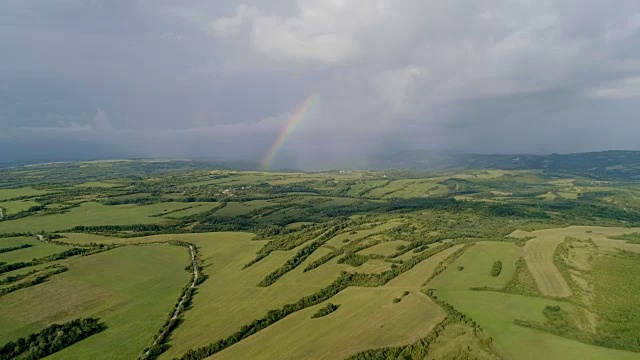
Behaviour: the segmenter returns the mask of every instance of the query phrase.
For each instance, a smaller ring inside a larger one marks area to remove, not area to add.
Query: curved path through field
[[[1,221],[4,217],[4,208],[0,207],[0,219]]]

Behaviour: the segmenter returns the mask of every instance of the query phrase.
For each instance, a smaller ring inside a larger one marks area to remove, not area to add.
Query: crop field
[[[389,171],[354,171],[314,173],[247,172],[212,169],[201,164],[173,162],[110,161],[0,169],[10,185],[0,185],[0,326],[0,347],[12,341],[34,341],[37,333],[75,324],[79,317],[100,325],[100,330],[47,356],[51,359],[326,359],[460,359],[640,359],[640,313],[638,309],[640,256],[640,186],[634,179],[619,178],[622,169],[614,167],[615,179],[595,180],[584,173],[481,169],[428,173]]]

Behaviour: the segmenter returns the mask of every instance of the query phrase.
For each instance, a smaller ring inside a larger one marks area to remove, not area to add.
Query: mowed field
[[[352,287],[344,290],[329,301],[340,306],[336,311],[320,318],[312,318],[313,314],[327,303],[320,304],[297,312],[251,337],[209,358],[210,359],[342,359],[367,349],[381,347],[402,345],[414,342],[428,335],[435,325],[444,319],[445,312],[424,294],[415,291],[408,294],[398,303],[393,303],[393,298],[402,296],[402,290],[393,288],[368,288]]]
[[[54,276],[44,283],[10,293],[0,297],[0,343],[4,343],[40,330],[54,323],[62,323],[80,317],[96,316],[107,325],[107,329],[50,356],[51,359],[135,359],[144,347],[148,345],[174,304],[181,289],[188,281],[190,276],[183,268],[190,262],[188,252],[185,248],[163,244],[154,245],[123,247],[86,257],[75,257],[61,262],[71,268],[67,272]]]
[[[559,306],[573,316],[577,316],[583,311],[574,304],[548,299],[489,291],[471,291],[471,287],[488,287],[498,289],[503,288],[512,277],[516,260],[525,252],[511,243],[501,243],[479,242],[468,250],[444,271],[427,284],[427,288],[435,288],[437,296],[467,315],[483,327],[494,340],[496,349],[507,358],[522,359],[639,359],[640,355],[632,352],[605,348],[576,341],[548,333],[514,324],[514,319],[544,323],[543,309],[547,306]],[[586,228],[552,229],[557,234],[568,234],[589,236],[596,233],[596,229],[601,233],[619,233],[623,229],[590,227]],[[490,275],[491,265],[496,259],[503,262],[502,272],[497,278]],[[610,286],[608,298],[614,293]]]
[[[48,231],[52,231],[69,229],[81,225],[89,226],[108,225],[123,225],[144,224],[161,223],[169,220],[154,215],[160,215],[166,212],[174,210],[183,209],[189,207],[189,203],[162,203],[150,205],[136,205],[130,204],[109,206],[94,202],[87,202],[71,209],[67,213],[38,216],[32,216],[4,222],[0,222],[0,232],[36,232],[41,230]]]
[[[34,237],[16,237],[12,238],[0,238],[0,249],[5,248],[9,248],[27,244],[32,245],[31,247],[0,253],[0,263],[2,262],[9,263],[30,261],[35,258],[39,258],[61,252],[69,249],[68,247],[64,246],[46,243],[39,241]]]
[[[574,226],[574,227],[540,230],[531,232],[517,231],[510,236],[519,237],[536,237],[526,242],[523,251],[523,256],[540,290],[543,294],[548,296],[565,297],[571,296],[572,292],[566,280],[556,267],[553,261],[553,255],[559,245],[564,241],[566,237],[571,237],[579,239],[593,239],[595,243],[605,245],[605,247],[615,248],[616,244],[611,241],[618,241],[618,247],[628,247],[628,244],[622,241],[608,239],[608,236],[620,235],[636,231],[637,229],[606,227],[592,227]]]
[[[264,245],[264,241],[252,241],[254,234],[232,233],[209,234],[186,235],[179,237],[197,245],[204,261],[204,270],[211,277],[200,286],[198,293],[193,300],[193,308],[184,314],[184,323],[173,332],[169,350],[159,358],[168,359],[181,355],[189,349],[200,347],[228,336],[237,331],[244,325],[264,316],[268,311],[296,301],[302,297],[313,293],[331,283],[339,274],[341,270],[353,269],[348,265],[336,264],[336,259],[314,270],[302,273],[307,264],[324,254],[320,249],[294,270],[286,274],[270,287],[260,287],[256,286],[266,275],[278,268],[299,250],[275,251],[266,258],[246,269],[241,267],[255,257],[255,253]]]

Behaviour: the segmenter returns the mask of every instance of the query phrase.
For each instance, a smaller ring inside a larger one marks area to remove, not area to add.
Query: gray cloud
[[[261,159],[301,102],[314,93],[318,99],[292,133],[277,159],[293,161],[303,168],[373,153],[412,148],[482,152],[565,152],[615,148],[636,149],[640,125],[636,115],[640,109],[640,5],[634,0],[621,0],[614,6],[603,2],[499,0],[485,2],[402,0],[308,0],[189,2],[130,0],[105,1],[53,0],[48,2],[8,0],[0,4],[0,47],[6,56],[0,57],[0,145],[34,142],[32,146],[1,152],[4,160],[54,154],[64,143],[79,149],[93,143],[102,150],[90,156],[162,156]]]

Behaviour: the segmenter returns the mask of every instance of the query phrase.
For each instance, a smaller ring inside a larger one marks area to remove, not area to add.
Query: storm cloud
[[[300,104],[313,94],[316,99],[274,160],[306,169],[329,165],[345,159],[406,149],[451,150],[461,152],[540,153],[639,148],[640,114],[640,5],[637,0],[608,2],[503,0],[483,1],[368,0],[180,1],[108,0],[4,0],[0,10],[0,161],[27,159],[67,159],[125,157],[191,157],[234,160],[262,158]]]

